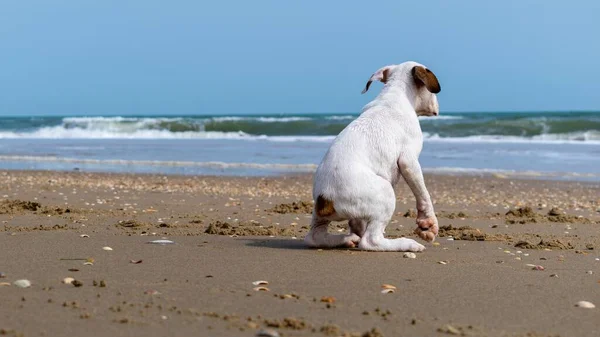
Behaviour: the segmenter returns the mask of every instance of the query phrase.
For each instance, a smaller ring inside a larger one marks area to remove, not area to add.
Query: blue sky
[[[381,84],[375,85],[367,95],[359,94],[369,76],[381,66],[411,60],[423,63],[436,73],[443,87],[439,97],[442,111],[493,111],[600,110],[600,19],[600,1],[354,1],[204,1],[156,1],[148,0],[108,1],[4,1],[0,3],[0,115],[75,114],[79,115],[180,114],[355,113],[379,91]]]

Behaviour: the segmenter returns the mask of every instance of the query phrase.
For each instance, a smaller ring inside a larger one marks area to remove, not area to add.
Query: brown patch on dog
[[[325,198],[321,195],[319,195],[316,201],[315,210],[316,208],[316,214],[321,217],[325,217],[333,215],[335,212],[334,205],[333,201],[331,201]]]
[[[426,68],[421,66],[415,66],[412,70],[412,74],[417,85],[423,85],[432,93],[438,94],[441,90],[441,87],[437,78],[433,72]]]

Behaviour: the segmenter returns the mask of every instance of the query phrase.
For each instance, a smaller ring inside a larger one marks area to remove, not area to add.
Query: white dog
[[[384,238],[384,231],[395,210],[396,201],[394,187],[403,176],[415,196],[418,213],[416,233],[424,240],[433,241],[438,232],[438,223],[430,197],[425,185],[418,158],[422,149],[423,139],[418,116],[434,116],[439,114],[439,107],[436,95],[441,89],[436,76],[423,65],[413,62],[383,67],[370,77],[363,92],[367,91],[373,81],[378,80],[385,84],[380,94],[365,106],[360,116],[346,127],[333,142],[317,170],[314,177],[313,196],[315,203],[310,231],[304,239],[309,247],[356,247],[363,250],[386,251],[421,251],[426,248],[414,240],[406,238],[388,239]],[[336,235],[327,233],[330,221],[349,220],[350,234]]]

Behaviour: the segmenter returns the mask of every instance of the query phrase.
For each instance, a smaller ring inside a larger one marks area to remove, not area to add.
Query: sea
[[[0,169],[31,170],[63,170],[74,171],[197,175],[262,176],[313,172],[338,133],[359,115],[358,114],[313,114],[241,115],[216,116],[204,115],[182,116],[0,116]],[[539,179],[578,180],[600,182],[600,112],[488,112],[443,113],[438,117],[419,117],[425,140],[420,162],[425,172],[452,174],[512,176]]]

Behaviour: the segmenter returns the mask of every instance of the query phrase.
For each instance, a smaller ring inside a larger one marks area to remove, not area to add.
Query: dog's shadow
[[[304,244],[303,240],[291,239],[282,239],[272,238],[267,239],[261,238],[246,238],[242,240],[247,241],[246,245],[253,247],[269,248],[278,249],[303,250],[308,250],[311,249]]]
[[[315,248],[311,248],[306,245],[303,240],[297,239],[288,239],[270,238],[266,239],[260,238],[245,238],[242,240],[247,241],[246,245],[252,247],[256,247],[277,249],[300,250],[318,250]],[[325,248],[321,250],[336,251],[341,251],[355,250],[355,248],[339,247],[332,248]]]

